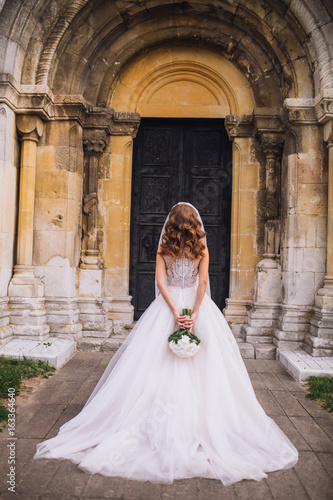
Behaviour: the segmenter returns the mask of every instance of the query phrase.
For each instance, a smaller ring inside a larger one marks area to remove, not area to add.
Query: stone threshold
[[[65,364],[72,356],[76,350],[75,341],[70,339],[66,339],[54,337],[50,337],[45,340],[12,339],[7,344],[0,346],[0,355],[7,356],[10,358],[23,359],[24,356],[35,361],[41,360],[49,363],[49,365],[58,368]]]
[[[104,352],[108,351],[112,352],[116,352],[122,344],[127,337],[124,335],[112,335],[111,337],[107,338],[83,337],[77,341],[77,350],[82,352]]]
[[[310,376],[333,376],[333,357],[314,357],[302,350],[298,350],[294,351],[280,351],[278,355],[278,360],[298,382],[305,381]]]

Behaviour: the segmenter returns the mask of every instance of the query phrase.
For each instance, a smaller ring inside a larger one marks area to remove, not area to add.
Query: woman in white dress
[[[199,213],[191,204],[181,202],[172,208],[162,230],[156,261],[156,275],[157,293],[155,299],[141,317],[124,343],[113,357],[81,412],[61,427],[57,436],[38,444],[34,458],[50,458],[69,459],[85,471],[110,476],[117,476],[143,481],[172,483],[175,479],[195,477],[216,478],[226,485],[245,479],[262,480],[267,472],[292,467],[298,460],[298,451],[276,424],[265,412],[257,400],[235,339],[222,313],[210,297],[208,270],[209,258],[204,229]],[[174,354],[168,346],[168,338],[177,328],[186,327],[202,341],[195,357],[184,359]],[[182,307],[193,310],[190,318],[181,315]]]

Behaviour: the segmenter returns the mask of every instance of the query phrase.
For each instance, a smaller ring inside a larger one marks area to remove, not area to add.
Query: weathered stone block
[[[316,184],[300,184],[298,190],[298,206],[300,214],[310,214],[324,216],[326,215],[327,207],[327,186],[318,183]]]
[[[79,287],[79,295],[86,297],[102,297],[103,270],[78,269]]]
[[[255,359],[265,359],[269,360],[276,359],[276,346],[275,346],[271,344],[254,344],[254,347]]]

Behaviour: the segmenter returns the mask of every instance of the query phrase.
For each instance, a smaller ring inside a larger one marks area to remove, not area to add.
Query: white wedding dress
[[[292,467],[298,460],[298,451],[272,419],[268,417],[257,400],[235,339],[223,315],[206,293],[201,305],[193,331],[201,340],[200,349],[193,358],[183,359],[176,356],[168,346],[168,336],[178,328],[170,309],[161,294],[154,300],[142,316],[123,345],[111,361],[100,381],[80,413],[61,427],[57,436],[38,444],[34,458],[57,458],[70,460],[89,473],[99,473],[106,476],[119,476],[137,480],[169,483],[179,478],[202,477],[219,479],[226,485],[245,479],[259,480],[267,476],[265,472]],[[167,269],[167,285],[171,295],[180,312],[183,307],[192,309],[195,301],[198,279],[198,264],[185,256],[176,261],[165,257]]]

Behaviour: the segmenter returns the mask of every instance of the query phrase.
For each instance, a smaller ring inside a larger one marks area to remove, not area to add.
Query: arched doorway
[[[188,201],[199,209],[205,226],[210,257],[210,280],[213,299],[222,310],[229,292],[230,242],[232,164],[232,148],[222,119],[143,118],[133,148],[130,256],[130,276],[129,289],[134,309],[134,318],[138,319],[154,298],[154,279],[156,254],[160,232],[166,216],[172,206],[179,201]]]
[[[140,114],[142,120],[137,137],[134,141],[134,156],[131,142],[113,139],[113,151],[119,157],[124,146],[123,155],[127,162],[124,168],[131,179],[127,178],[127,199],[131,198],[131,212],[127,209],[129,228],[123,248],[132,251],[126,267],[126,275],[130,277],[130,293],[133,297],[137,319],[153,298],[154,284],[153,266],[160,227],[171,206],[181,199],[194,203],[203,214],[204,222],[210,230],[211,264],[211,280],[214,298],[222,309],[229,294],[229,280],[234,293],[242,271],[239,261],[240,244],[253,247],[253,237],[255,222],[254,204],[246,196],[246,187],[240,184],[239,173],[243,159],[239,151],[249,152],[251,138],[243,137],[236,140],[232,151],[232,143],[228,140],[223,120],[227,115],[252,114],[254,106],[254,98],[248,82],[235,66],[217,53],[184,45],[185,46],[161,47],[139,57],[130,63],[118,78],[109,102],[110,107]],[[166,169],[161,173],[163,165],[150,165],[151,171],[142,159],[142,150],[145,146],[146,126],[150,137],[146,140],[151,144],[158,128],[169,128],[170,138],[185,138],[176,146],[168,152],[172,160],[169,166],[172,183],[166,180]],[[156,191],[158,185],[161,190],[169,182],[168,195],[163,198],[160,211],[157,207],[150,211],[141,203],[149,186]],[[205,150],[214,149],[212,162],[213,168],[203,176],[203,169],[210,169],[205,160],[196,161],[196,135],[200,142],[205,137],[216,138],[216,145],[206,143]],[[218,206],[201,207],[199,183],[193,190],[193,180],[197,176],[195,163],[202,179],[196,180],[214,191],[219,202]],[[251,227],[242,232],[238,214],[241,192],[245,203],[252,205],[246,221]],[[245,281],[250,281],[249,271],[254,273],[253,262],[248,263],[245,255],[243,261]],[[237,177],[233,195],[233,211],[230,217],[232,178],[235,172]],[[184,147],[193,160],[183,161]],[[233,237],[243,232],[242,243]],[[134,170],[132,176],[128,162],[133,163]],[[252,170],[255,178],[258,174]]]

